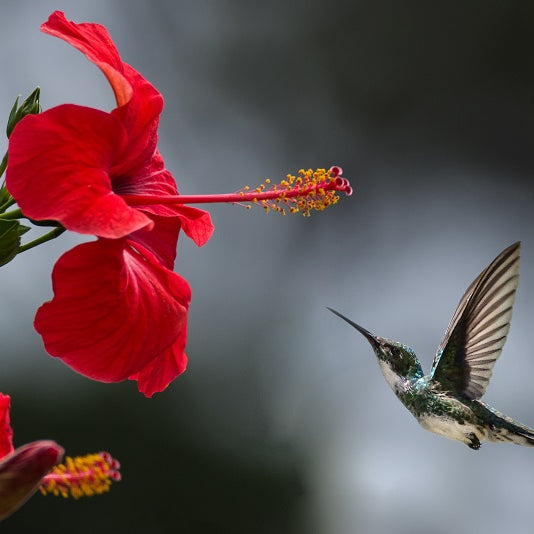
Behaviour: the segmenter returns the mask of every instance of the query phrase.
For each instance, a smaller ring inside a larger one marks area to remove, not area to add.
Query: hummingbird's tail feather
[[[491,429],[487,438],[489,441],[500,442],[509,442],[524,446],[534,447],[534,429],[528,427],[518,422],[498,411],[479,401],[485,408],[491,412]]]
[[[524,446],[534,447],[534,430],[530,428],[528,432],[527,432],[521,428],[520,430],[516,431],[508,429],[502,428],[496,429],[487,437],[489,441],[509,442]]]

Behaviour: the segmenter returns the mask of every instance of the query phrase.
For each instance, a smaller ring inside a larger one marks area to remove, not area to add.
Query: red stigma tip
[[[337,166],[332,166],[329,170],[330,173],[333,178],[335,178],[341,175],[343,171],[341,167]]]

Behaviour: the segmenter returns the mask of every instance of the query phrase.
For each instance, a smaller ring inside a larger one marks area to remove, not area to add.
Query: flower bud
[[[15,126],[21,119],[27,115],[40,113],[41,109],[39,100],[40,94],[40,89],[38,86],[22,103],[19,108],[18,105],[19,98],[18,96],[10,112],[6,129],[7,138],[9,138]]]
[[[4,519],[20,507],[39,487],[43,478],[62,458],[64,449],[53,441],[41,440],[21,446],[0,460],[0,520]]]

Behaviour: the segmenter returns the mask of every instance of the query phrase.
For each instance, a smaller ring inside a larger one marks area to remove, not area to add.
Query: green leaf
[[[20,245],[20,237],[31,228],[21,225],[17,220],[0,220],[0,267],[11,261],[18,253]]]

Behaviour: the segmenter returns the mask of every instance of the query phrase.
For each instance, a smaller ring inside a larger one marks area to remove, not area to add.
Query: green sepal
[[[27,232],[31,228],[21,225],[17,220],[0,220],[0,266],[7,264],[9,262],[18,254],[20,246],[20,237]]]
[[[22,103],[19,108],[18,105],[19,97],[17,97],[9,115],[6,131],[7,137],[9,138],[15,126],[21,119],[27,115],[40,113],[41,109],[39,100],[40,94],[40,89],[38,86]]]

